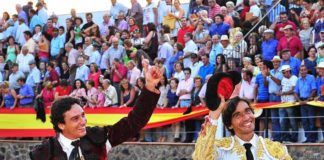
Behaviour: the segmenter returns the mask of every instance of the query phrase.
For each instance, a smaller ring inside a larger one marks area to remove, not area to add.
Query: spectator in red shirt
[[[284,27],[284,37],[281,38],[277,47],[277,51],[280,52],[285,49],[289,49],[291,51],[291,55],[297,58],[302,59],[303,59],[303,48],[301,40],[295,35],[294,34],[293,26],[292,25],[288,25]]]
[[[94,83],[94,87],[97,88],[98,88],[99,84],[99,78],[101,74],[101,72],[100,72],[96,63],[91,63],[90,66],[90,73],[88,79],[88,80],[92,80]]]
[[[284,27],[288,25],[291,25],[293,29],[293,30],[296,34],[297,36],[297,28],[294,22],[293,22],[289,20],[288,21],[288,16],[286,12],[281,12],[280,15],[280,19],[275,21],[270,27],[270,29],[273,29],[275,31],[276,35],[275,35],[277,40],[280,40],[283,36],[284,38]]]
[[[183,26],[179,29],[178,33],[177,42],[183,44],[181,45],[185,46],[185,42],[184,37],[185,33],[189,32],[191,33],[196,29],[190,25],[188,25],[188,19],[184,17],[181,20],[181,26]]]
[[[71,93],[72,89],[71,85],[70,87],[69,85],[67,81],[68,80],[63,79],[62,81],[61,79],[59,86],[56,87],[55,92],[55,98],[56,100],[63,97],[67,96]]]
[[[126,78],[127,72],[127,68],[122,64],[118,58],[115,58],[112,65],[111,70],[111,76],[113,77],[111,77],[113,84],[117,84],[118,85],[121,80],[125,78]]]
[[[57,72],[54,68],[54,64],[53,63],[49,63],[47,67],[47,72],[48,70],[49,76],[47,78],[48,81],[52,82],[52,85],[56,86],[57,83],[58,85],[59,81],[59,76]]]
[[[54,30],[53,21],[50,17],[47,21],[47,22],[46,26],[47,24],[46,28],[47,27],[45,31],[46,32],[51,36],[51,38],[54,36],[53,31]]]

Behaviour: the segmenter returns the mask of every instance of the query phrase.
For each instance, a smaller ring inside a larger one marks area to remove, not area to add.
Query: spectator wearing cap
[[[162,63],[165,65],[167,65],[169,63],[169,59],[170,59],[174,51],[173,52],[173,47],[171,46],[169,36],[166,34],[165,34],[160,37],[160,45],[158,51],[158,58],[161,59]]]
[[[296,32],[297,28],[295,23],[289,20],[288,21],[288,16],[287,12],[281,12],[279,16],[279,19],[274,22],[269,28],[274,30],[276,34],[275,36],[277,40],[280,40],[283,36],[284,38],[284,27],[288,25],[291,25],[294,32],[296,33]],[[296,35],[298,34],[294,34]]]
[[[32,87],[25,83],[26,81],[27,80],[23,77],[22,77],[17,80],[17,81],[20,87],[17,97],[19,100],[19,106],[23,108],[28,107],[32,107],[33,105],[34,93],[34,89],[33,91]]]
[[[19,66],[19,70],[23,72],[27,76],[30,71],[29,62],[36,59],[34,57],[32,54],[30,54],[28,49],[27,46],[23,46],[20,55],[19,53],[16,59],[16,62]]]
[[[188,32],[184,35],[185,45],[185,46],[183,50],[184,53],[182,57],[180,58],[184,60],[183,61],[184,68],[190,67],[191,63],[191,61],[190,57],[192,53],[193,53],[197,54],[198,52],[198,48],[196,44],[192,39],[193,39],[193,37],[192,33]]]
[[[20,4],[16,4],[16,9],[18,16],[19,19],[23,19],[23,22],[28,25],[28,18],[27,13],[23,10],[21,5]]]
[[[302,120],[303,125],[305,133],[307,140],[304,142],[308,142],[312,143],[316,142],[317,138],[317,134],[312,131],[316,131],[315,122],[315,118],[313,118],[315,115],[315,108],[312,106],[305,104],[309,101],[310,101],[314,100],[317,91],[315,78],[313,75],[307,74],[308,71],[306,66],[302,65],[300,68],[300,75],[298,78],[295,88],[295,92],[297,100],[301,105],[300,110],[301,116],[303,117]]]
[[[40,78],[41,78],[40,71],[37,67],[36,65],[36,61],[35,60],[31,60],[30,62],[29,60],[30,73],[28,75],[26,80],[26,84],[27,84],[33,88],[34,90],[39,88],[38,87],[38,86],[41,81]]]
[[[300,60],[296,58],[291,56],[291,53],[289,49],[285,49],[280,52],[281,58],[282,56],[281,66],[284,65],[289,65],[292,71],[292,74],[296,76],[298,75],[300,66],[301,65],[301,61]]]
[[[307,51],[308,55],[307,58],[304,59],[301,64],[306,66],[309,72],[316,77],[317,73],[316,74],[316,69],[317,61],[316,63],[317,56],[316,58],[317,50],[315,46],[310,46],[308,50]]]
[[[268,84],[269,98],[269,102],[281,102],[281,99],[279,93],[280,93],[281,85],[281,80],[283,79],[283,75],[281,71],[280,70],[280,66],[281,60],[279,56],[274,56],[272,59],[273,70],[272,68],[270,71],[269,77],[268,75],[267,78]],[[271,117],[277,117],[271,119],[272,127],[272,132],[273,130],[272,136],[274,141],[281,141],[280,124],[278,117],[279,117],[279,110],[276,108],[270,110],[271,112]]]
[[[320,40],[319,41],[315,43],[315,47],[318,49],[320,45],[321,47],[324,43],[324,27],[323,27],[320,32],[319,37],[320,35]]]
[[[215,67],[211,64],[209,62],[209,56],[207,53],[206,55],[202,55],[201,58],[201,60],[203,64],[204,65],[200,67],[198,72],[198,76],[202,77],[203,82],[205,82],[205,77],[210,74],[213,74],[215,70]]]
[[[29,31],[30,30],[28,26],[25,24],[24,19],[20,18],[19,19],[19,26],[17,28],[15,36],[15,41],[19,43],[20,46],[23,46],[26,42],[24,35],[25,30],[26,31]]]
[[[48,14],[46,8],[45,8],[43,3],[42,2],[38,2],[36,5],[37,10],[37,14],[39,17],[41,21],[42,25],[42,26],[46,23],[48,18]]]
[[[284,37],[282,37],[279,41],[277,48],[277,51],[280,52],[284,49],[289,49],[291,53],[292,56],[301,59],[303,59],[303,48],[301,40],[295,34],[294,36],[293,26],[291,25],[286,25],[284,28]]]
[[[240,60],[240,58],[238,57],[234,57],[234,49],[232,45],[230,44],[229,39],[227,35],[222,35],[220,39],[220,42],[223,49],[223,54],[225,57],[226,58],[234,58],[238,60],[239,62]]]
[[[32,40],[32,33],[29,31],[25,31],[24,34],[25,39],[26,43],[23,45],[25,46],[29,49],[28,50],[29,53],[34,55],[35,54],[36,46],[37,45],[34,40],[33,38]]]
[[[29,10],[29,15],[31,18],[29,25],[30,31],[33,32],[36,25],[43,25],[43,24],[39,16],[37,15],[35,10],[34,9],[30,9],[32,10]]]
[[[203,67],[203,64],[200,60],[199,62],[199,58],[197,54],[192,53],[191,56],[191,62],[192,62],[190,67],[189,67],[191,70],[191,78],[194,78],[198,76],[199,69],[200,69],[202,65]]]
[[[324,43],[318,47],[318,54],[316,60],[317,64],[321,63],[319,62],[324,62]]]
[[[316,68],[318,71],[318,76],[316,80],[317,96],[315,100],[317,100],[324,101],[324,62],[322,62],[318,64]],[[320,120],[321,124],[321,129],[324,130],[324,109],[320,107],[318,109],[320,117],[321,116]],[[324,137],[324,133],[323,131],[323,135]]]
[[[111,17],[109,13],[105,13],[103,16],[103,20],[99,25],[100,35],[104,37],[105,37],[109,34],[109,30],[108,27],[110,26],[114,26],[115,24],[113,19],[111,19]]]
[[[215,17],[215,23],[212,23],[209,28],[209,33],[211,37],[216,34],[221,36],[222,35],[228,34],[229,28],[230,30],[230,25],[226,23],[224,23],[224,16],[221,14],[217,14]]]
[[[269,61],[273,59],[273,57],[277,55],[277,51],[276,49],[278,44],[278,40],[274,39],[274,31],[270,29],[268,29],[263,32],[264,38],[264,39],[261,46],[262,54],[263,59],[265,60],[269,60]]]
[[[280,125],[282,133],[281,135],[282,141],[287,142],[297,142],[298,136],[298,127],[296,119],[293,117],[296,117],[295,110],[297,110],[293,107],[288,107],[284,108],[279,108]],[[282,103],[289,102],[296,102],[295,93],[295,88],[298,78],[294,75],[292,74],[291,67],[288,65],[284,65],[281,67],[281,71],[283,75],[283,78],[281,82],[281,91],[279,94],[281,97],[281,101]],[[289,125],[287,124],[290,124],[292,130],[292,134],[289,134]]]
[[[75,79],[79,79],[84,82],[89,79],[88,78],[90,72],[89,68],[85,65],[85,60],[83,56],[79,56],[77,59],[78,67],[76,70],[76,74]]]
[[[53,37],[51,41],[50,50],[51,58],[53,59],[57,59],[63,54],[64,48],[64,41],[61,36],[58,35],[58,30],[59,29],[55,28],[53,30]]]

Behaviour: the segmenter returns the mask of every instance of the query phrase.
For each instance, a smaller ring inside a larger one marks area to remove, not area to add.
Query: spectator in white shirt
[[[71,43],[66,43],[65,45],[66,55],[68,58],[68,64],[70,68],[73,66],[75,66],[77,62],[77,58],[80,54],[79,51],[73,48],[73,44]]]
[[[26,31],[29,31],[29,27],[23,22],[26,21],[22,18],[19,18],[19,25],[16,31],[16,35],[15,36],[16,42],[18,42],[20,46],[23,46],[26,42],[24,35],[25,30]]]
[[[190,67],[191,65],[191,60],[190,58],[192,53],[193,53],[197,54],[198,52],[198,48],[194,41],[193,40],[192,41],[193,37],[192,33],[188,32],[184,35],[184,39],[186,43],[185,44],[185,48],[183,49],[184,53],[183,58],[182,56],[184,67],[185,68]]]
[[[104,107],[117,107],[118,105],[118,97],[115,87],[111,85],[111,84],[110,80],[106,79],[105,78],[102,82],[104,91],[105,97]]]
[[[36,44],[34,40],[32,38],[32,33],[30,31],[26,31],[22,34],[24,34],[24,36],[26,43],[23,45],[26,46],[28,48],[28,52],[34,55],[35,54]]]
[[[101,56],[101,55],[98,50],[99,46],[98,45],[94,45],[93,47],[93,51],[89,57],[88,64],[89,65],[92,63],[100,64]]]
[[[239,95],[239,97],[240,97],[249,101],[252,102],[254,101],[254,93],[255,81],[253,77],[253,73],[249,70],[246,69],[242,71],[242,76],[243,80],[241,84]]]
[[[166,65],[167,65],[168,62],[173,53],[173,48],[170,43],[170,39],[168,35],[166,34],[164,34],[164,35],[160,37],[160,45],[158,51],[158,58],[160,58],[163,64]]]
[[[178,86],[176,94],[179,96],[180,106],[180,108],[187,108],[191,106],[191,90],[193,89],[194,85],[194,83],[193,78],[189,77],[191,76],[191,72],[190,68],[184,68],[185,79],[181,80]]]
[[[203,85],[201,90],[200,91],[198,96],[199,96],[202,106],[206,106],[205,96],[207,87],[207,84],[209,80],[212,75],[213,74],[208,74],[205,78],[205,83]]]
[[[28,46],[23,46],[22,49],[21,53],[17,56],[16,62],[19,66],[19,70],[23,72],[26,76],[30,71],[29,64],[30,61],[35,60],[33,55],[29,53],[29,51],[27,47]]]
[[[135,86],[136,85],[136,81],[139,77],[140,79],[141,71],[136,67],[136,63],[132,60],[130,60],[127,65],[128,69],[127,78],[132,86]]]
[[[173,75],[173,77],[178,79],[180,81],[184,79],[185,77],[185,75],[182,69],[183,67],[182,68],[182,63],[180,62],[178,62],[174,64],[174,67],[175,71]]]
[[[191,78],[195,78],[194,77],[198,76],[198,73],[201,66],[203,66],[203,64],[200,60],[199,62],[199,58],[197,54],[193,53],[191,55],[191,60],[192,64],[190,65],[191,73]]]

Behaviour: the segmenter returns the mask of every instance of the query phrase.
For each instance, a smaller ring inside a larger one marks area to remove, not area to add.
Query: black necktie
[[[253,155],[251,151],[252,144],[250,143],[245,143],[244,146],[246,150],[246,156],[247,160],[254,160]]]
[[[80,160],[79,149],[78,149],[80,145],[80,140],[76,140],[78,141],[74,141],[70,144],[73,146],[74,146],[74,147],[69,157],[69,160]]]

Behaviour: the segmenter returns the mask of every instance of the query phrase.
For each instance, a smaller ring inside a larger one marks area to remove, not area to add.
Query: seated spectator
[[[203,48],[200,48],[198,52],[198,55],[201,56],[205,54],[210,54],[210,53],[212,49],[212,41],[208,40]]]
[[[75,98],[79,99],[84,105],[87,101],[86,100],[87,95],[86,94],[86,90],[84,82],[79,79],[76,79],[74,82],[72,94],[71,92],[69,96]]]
[[[170,83],[170,88],[167,94],[167,107],[170,108],[178,108],[179,104],[179,97],[176,93],[179,82],[179,80],[175,78],[171,78]],[[174,137],[173,141],[176,142],[180,142],[180,123],[174,123],[176,124],[172,124],[172,131],[174,135]]]
[[[139,28],[135,20],[136,19],[132,17],[131,16],[128,20],[129,29],[128,30],[132,36],[133,35],[134,35],[136,30],[140,31],[139,30]]]
[[[15,90],[14,89],[10,89],[9,85],[10,85],[8,81],[4,81],[6,82],[3,82],[1,86],[2,92],[2,98],[3,98],[0,108],[4,107],[7,108],[12,109],[16,107],[18,100],[17,94]]]
[[[201,21],[200,20],[197,24],[196,30],[193,32],[193,36],[195,38],[193,39],[196,43],[197,47],[200,49],[205,47],[207,40],[208,42],[209,36],[209,31],[205,29],[204,28],[204,23]]]
[[[136,29],[132,35],[132,37],[131,41],[134,47],[138,49],[141,49],[144,43],[144,38],[141,37],[141,34],[143,34],[139,31],[137,30]]]
[[[86,97],[84,97],[87,101],[86,107],[87,106],[93,109],[93,108],[97,106],[98,102],[98,92],[96,88],[94,87],[94,83],[95,84],[93,80],[88,80],[86,83],[87,94]]]
[[[26,81],[27,80],[23,77],[22,77],[17,80],[17,81],[20,86],[20,88],[17,97],[19,100],[19,106],[23,108],[27,107],[31,107],[33,106],[34,92],[32,88],[32,87],[25,83]]]
[[[142,77],[138,78],[136,81],[136,85],[134,85],[134,88],[137,95],[136,96],[140,95],[141,92],[145,85],[145,79]]]
[[[183,69],[182,63],[180,62],[176,62],[174,66],[175,71],[173,75],[173,78],[177,78],[179,80],[183,80],[185,77],[184,73],[182,67]]]
[[[289,49],[285,49],[280,52],[282,59],[281,65],[289,65],[291,69],[292,74],[296,76],[298,75],[300,66],[301,64],[300,60],[294,57],[292,57]]]
[[[22,73],[24,72],[19,71],[19,68],[17,63],[13,63],[11,70],[12,72],[9,76],[9,83],[10,89],[15,89],[18,94],[20,86],[18,83],[18,79],[22,77],[24,77],[26,76]]]
[[[70,69],[67,63],[66,62],[62,62],[62,68],[60,76],[61,81],[63,79],[64,79],[68,81],[70,80]]]
[[[263,32],[263,34],[264,38],[261,46],[262,54],[262,58],[263,56],[264,60],[272,60],[272,59],[277,53],[276,49],[278,44],[278,40],[274,39],[273,37],[274,31],[270,29],[268,29]]]
[[[136,80],[140,77],[141,73],[141,72],[136,66],[135,62],[132,59],[130,62],[129,60],[127,67],[128,67],[128,71],[127,78],[130,82],[131,85],[134,86],[136,85]]]
[[[54,65],[53,63],[49,63],[47,67],[48,75],[48,77],[46,77],[46,80],[50,81],[51,83],[52,81],[52,85],[57,86],[55,85],[59,83],[59,77],[58,72],[54,69]]]
[[[317,73],[316,72],[316,64],[317,66],[316,59],[317,59],[316,56],[317,50],[315,46],[310,46],[307,52],[308,53],[308,57],[303,60],[301,64],[301,65],[305,65],[309,73],[310,74],[316,77]]]
[[[72,90],[72,87],[68,84],[67,80],[62,79],[57,87],[56,86],[55,93],[55,100],[59,99],[66,96],[69,96]]]
[[[90,73],[88,79],[88,80],[92,80],[94,82],[94,86],[96,89],[99,85],[99,78],[101,74],[101,72],[100,72],[96,63],[91,63],[90,66]]]
[[[247,56],[251,58],[253,58],[256,54],[260,53],[260,49],[261,49],[258,44],[259,39],[259,35],[256,33],[251,33],[248,38],[249,40],[249,44],[247,53],[246,57]]]
[[[30,60],[35,60],[33,55],[30,53],[29,52],[27,47],[23,45],[21,53],[17,56],[16,62],[19,66],[19,70],[23,72],[26,76],[30,71],[29,64],[28,64]]]
[[[260,71],[259,67],[254,66],[253,67],[251,58],[247,57],[244,57],[243,60],[243,69],[245,69],[250,70],[253,74],[255,77]]]
[[[44,105],[45,108],[50,108],[55,98],[55,89],[53,87],[52,83],[49,81],[47,81],[44,86],[44,87],[40,93],[36,97],[36,99],[41,98],[42,98]]]
[[[302,45],[305,51],[307,51],[311,44],[313,44],[313,27],[311,27],[310,23],[308,18],[303,18],[301,21],[302,25],[301,23],[301,30],[299,32],[299,37],[302,43]]]
[[[78,66],[76,70],[76,72],[75,79],[79,79],[84,82],[87,80],[88,80],[90,70],[89,69],[85,64],[85,60],[84,57],[80,56],[77,58]]]
[[[320,62],[324,62],[324,43],[318,47],[318,53],[316,61],[318,65]]]
[[[110,80],[106,79],[104,79],[102,83],[105,96],[105,100],[104,107],[114,107],[114,108],[118,106],[118,97],[115,87],[111,85],[111,84]]]
[[[101,56],[101,54],[100,54],[98,49],[101,47],[97,44],[94,44],[92,49],[92,53],[91,51],[88,57],[87,55],[88,58],[87,65],[90,65],[92,63],[100,64]]]
[[[216,60],[215,73],[223,72],[227,72],[228,67],[227,66],[225,60],[226,62],[226,60],[223,54],[219,54],[216,56]]]
[[[228,60],[227,58],[227,63],[226,64],[228,68],[228,71],[234,71],[241,72],[241,68],[239,67],[238,66],[234,59],[230,58]]]
[[[97,103],[96,107],[98,108],[99,107],[104,107],[105,99],[105,94],[102,86],[100,84],[98,87],[98,94]]]
[[[120,88],[121,92],[120,97],[121,104],[120,108],[127,107],[133,107],[133,104],[134,106],[136,96],[134,87],[130,84],[128,80],[124,79],[120,82]]]
[[[206,54],[206,55],[201,56],[201,60],[203,64],[203,66],[201,66],[198,72],[198,76],[203,77],[205,77],[209,74],[213,74],[215,71],[215,69],[213,65],[209,63],[209,55]],[[204,83],[204,81],[206,80],[203,78],[202,78]]]
[[[284,38],[284,27],[288,26],[286,25],[290,25],[292,26],[292,30],[293,30],[295,34],[297,29],[297,28],[295,23],[289,20],[288,21],[288,16],[287,12],[281,12],[279,16],[279,19],[274,22],[269,28],[274,30],[276,34],[275,36],[277,40],[280,40],[283,36]],[[296,33],[295,35],[297,35]]]
[[[168,84],[168,82],[166,76],[164,76],[164,77],[160,82],[158,85],[159,91],[160,89],[160,97],[157,103],[157,107],[162,108],[166,108],[167,106],[167,94],[170,87]]]
[[[224,6],[223,5],[220,9],[220,15],[221,13],[224,17],[224,23],[225,23],[229,24],[232,29],[234,26],[234,22],[232,16],[229,15],[226,7]]]

